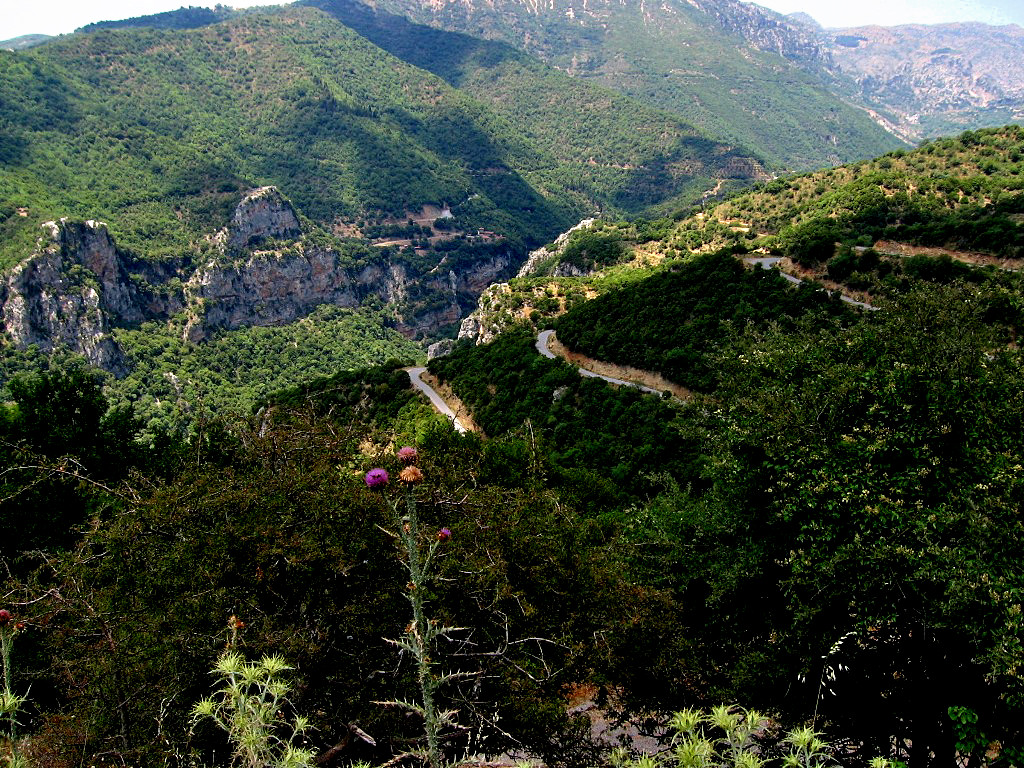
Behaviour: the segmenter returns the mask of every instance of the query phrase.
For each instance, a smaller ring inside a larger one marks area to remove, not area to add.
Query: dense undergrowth
[[[719,373],[710,355],[733,330],[751,325],[761,327],[773,322],[785,325],[806,314],[815,313],[828,318],[849,319],[852,313],[838,298],[807,283],[794,290],[775,270],[747,269],[729,252],[721,251],[694,258],[643,280],[626,284],[579,306],[557,320],[558,338],[572,350],[599,359],[662,373],[672,381],[697,391],[710,392],[717,387]]]
[[[1012,126],[971,131],[954,138],[936,140],[914,150],[900,150],[875,159],[830,170],[777,179],[696,215],[683,217],[665,245],[669,253],[740,245],[748,249],[766,247],[810,266],[831,259],[836,241],[871,247],[879,238],[893,239],[920,245],[979,251],[1005,257],[1019,257],[1024,161],[1021,147],[1022,127]]]
[[[891,755],[916,765],[945,764],[955,750],[994,748],[1011,765],[1020,741],[1020,476],[1024,454],[1019,354],[999,348],[973,287],[923,286],[886,311],[842,321],[814,312],[783,323],[728,324],[717,348],[704,351],[720,373],[710,398],[680,404],[582,379],[563,363],[537,356],[527,332],[510,332],[486,347],[461,349],[433,366],[471,407],[490,437],[459,436],[429,412],[397,367],[345,373],[277,395],[255,415],[200,422],[188,440],[163,433],[138,443],[144,427],[127,408],[109,411],[95,375],[75,367],[14,379],[4,420],[3,527],[6,605],[26,625],[15,648],[16,685],[32,694],[22,727],[24,750],[41,764],[61,766],[102,759],[153,765],[217,759],[224,735],[188,726],[190,706],[207,695],[228,616],[243,622],[240,651],[251,658],[280,653],[295,667],[294,706],[310,719],[309,748],[321,753],[344,741],[339,758],[383,760],[417,746],[417,720],[375,703],[415,697],[415,670],[381,638],[401,636],[408,622],[403,571],[388,533],[388,507],[362,481],[371,465],[393,470],[396,445],[417,444],[424,481],[415,490],[423,536],[449,529],[428,597],[433,617],[458,630],[439,650],[447,666],[467,676],[442,692],[463,727],[442,742],[448,757],[524,749],[553,765],[592,765],[599,760],[586,723],[566,714],[565,691],[586,684],[610,707],[639,714],[736,700],[770,712],[787,726],[811,722],[864,756]],[[353,726],[375,738],[377,746],[345,737]]]

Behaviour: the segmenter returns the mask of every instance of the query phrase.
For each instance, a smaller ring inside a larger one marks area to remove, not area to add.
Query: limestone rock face
[[[529,277],[538,275],[538,267],[545,261],[553,257],[561,255],[571,235],[578,230],[589,228],[597,220],[588,217],[557,237],[553,244],[555,250],[549,250],[546,246],[530,252],[527,262],[519,270],[517,277]]]
[[[397,330],[411,337],[422,337],[458,322],[464,310],[495,278],[509,274],[513,254],[498,255],[456,270],[442,265],[424,276],[409,274],[406,266],[383,257],[354,265],[351,259],[327,247],[311,246],[296,238],[301,236],[298,218],[290,203],[273,187],[264,187],[247,194],[236,208],[231,224],[211,238],[217,253],[198,268],[183,260],[146,261],[118,248],[103,223],[64,221],[47,223],[37,250],[0,280],[0,322],[12,342],[22,349],[34,344],[47,353],[60,345],[85,356],[91,363],[120,377],[128,372],[128,361],[110,331],[150,321],[165,321],[184,312],[186,339],[200,343],[216,331],[286,324],[302,318],[323,304],[355,309],[372,296],[395,309]],[[256,250],[273,239],[273,249]]]
[[[279,191],[276,187],[269,186],[256,189],[248,193],[237,206],[227,233],[227,246],[233,250],[242,250],[270,239],[285,240],[294,240],[302,234],[297,214],[291,204]]]
[[[255,254],[244,261],[228,265],[212,262],[196,271],[185,286],[192,312],[186,330],[186,337],[192,341],[203,341],[211,332],[222,329],[232,330],[244,327],[280,325],[299,319],[321,304],[330,304],[343,307],[356,307],[373,286],[379,288],[383,299],[391,293],[390,287],[379,270],[369,268],[354,276],[340,266],[337,253],[325,249],[312,252],[285,256],[273,253]]]
[[[477,345],[488,343],[509,327],[515,319],[508,312],[501,310],[494,311],[492,307],[501,307],[503,298],[511,294],[511,289],[508,283],[498,283],[490,286],[480,297],[477,308],[468,316],[462,320],[458,335],[459,339],[470,339]]]
[[[65,346],[80,353],[93,364],[119,376],[127,372],[124,354],[109,335],[112,325],[133,325],[157,315],[167,315],[182,308],[184,299],[180,292],[154,291],[146,279],[161,278],[165,269],[139,262],[117,249],[105,226],[97,222],[72,222],[63,220],[45,224],[39,251],[9,272],[0,287],[1,315],[4,330],[21,349],[35,344],[46,353],[58,346]]]
[[[427,357],[428,361],[450,355],[454,350],[456,345],[456,341],[452,339],[443,339],[428,346]]]

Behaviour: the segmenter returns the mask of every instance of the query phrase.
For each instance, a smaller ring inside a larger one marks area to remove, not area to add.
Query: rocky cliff
[[[119,248],[103,223],[64,220],[46,223],[36,251],[8,273],[0,284],[0,321],[9,340],[20,349],[36,344],[44,353],[61,346],[82,354],[93,364],[121,377],[128,371],[128,360],[110,333],[115,328],[182,318],[186,340],[201,342],[217,331],[291,323],[324,304],[355,308],[371,297],[392,308],[397,329],[411,337],[424,336],[460,320],[463,310],[492,281],[510,273],[513,255],[495,256],[454,270],[443,264],[425,276],[411,274],[405,265],[392,262],[384,251],[378,257],[357,261],[326,246],[306,243],[297,214],[289,202],[272,186],[250,191],[238,205],[228,227],[208,238],[214,246],[202,264],[194,265],[187,259],[146,262]]]
[[[230,227],[225,231],[227,247],[236,250],[252,247],[270,239],[293,240],[301,236],[302,232],[297,213],[292,206],[275,187],[268,186],[256,189],[245,195],[235,210]]]
[[[0,316],[4,330],[12,342],[20,348],[36,345],[46,353],[62,345],[80,353],[94,364],[119,376],[128,371],[123,353],[110,336],[110,329],[117,325],[133,325],[153,317],[168,316],[185,306],[181,292],[155,289],[153,285],[167,282],[181,265],[170,263],[155,265],[137,260],[117,248],[105,225],[94,221],[74,222],[66,220],[46,223],[38,252],[22,262],[7,274],[0,286]]]
[[[813,29],[761,6],[739,0],[689,0],[690,4],[699,9],[725,29],[742,38],[759,50],[774,53],[813,69],[831,70],[834,64],[830,51]]]
[[[910,25],[895,27],[865,27],[827,31],[832,54],[839,69],[857,83],[860,98],[869,104],[889,110],[906,132],[917,137],[937,135],[966,128],[1000,124],[1024,119],[1024,29],[1014,25],[998,27],[977,23],[934,25]]]

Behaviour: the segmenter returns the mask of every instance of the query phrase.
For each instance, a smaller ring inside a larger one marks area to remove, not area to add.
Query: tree
[[[1012,745],[1021,744],[1021,604],[1024,599],[1018,564],[1024,555],[1019,516],[1024,458],[1022,423],[1024,383],[1017,353],[995,349],[973,290],[958,286],[925,288],[852,327],[746,333],[719,362],[724,370],[716,408],[705,406],[703,424],[711,436],[708,475],[713,487],[707,495],[679,494],[650,509],[661,521],[671,514],[697,544],[669,555],[699,555],[683,567],[680,589],[703,603],[704,643],[712,662],[731,668],[733,685],[753,685],[757,690],[736,692],[759,706],[778,704],[778,694],[754,677],[740,679],[736,668],[762,667],[762,681],[791,688],[784,705],[791,717],[815,716],[879,754],[891,743],[915,766],[950,764],[955,746],[949,707],[965,707],[977,713],[986,732],[1004,740],[1003,760],[1015,760]],[[788,685],[799,674],[803,686]]]

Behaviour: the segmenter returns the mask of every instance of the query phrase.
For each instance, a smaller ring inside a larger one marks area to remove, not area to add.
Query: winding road
[[[655,394],[660,396],[663,393],[659,390],[622,379],[606,376],[584,368],[577,366],[577,369],[580,375],[586,377],[598,378],[615,385],[633,387],[647,393]],[[551,351],[549,346],[551,337],[555,331],[552,330],[546,330],[539,333],[535,346],[538,352],[542,355],[550,359],[555,359],[556,355]]]
[[[412,367],[406,369],[414,387],[425,394],[437,411],[450,420],[457,431],[464,434],[467,430],[439,393],[422,379],[422,374],[426,371],[426,367]],[[633,387],[643,392],[662,396],[662,391],[633,382],[600,374],[577,365],[577,370],[581,376],[601,379],[613,385]],[[554,360],[557,356],[550,348],[550,342],[554,330],[544,330],[539,333],[535,346],[539,354]],[[765,269],[776,269],[780,257],[744,258],[746,263]],[[849,304],[873,311],[880,308],[853,299],[845,295],[840,295],[841,300]],[[779,270],[779,274],[788,281],[796,285],[803,284],[803,280]]]
[[[422,380],[422,376],[426,371],[426,367],[413,367],[404,369],[408,373],[413,386],[426,395],[436,410],[451,421],[455,430],[461,433],[466,433],[467,429],[462,423],[436,390]]]
[[[408,373],[413,387],[425,394],[435,409],[451,421],[456,431],[466,433],[467,429],[437,391],[421,378],[426,371],[426,367],[411,367],[403,369]],[[661,396],[662,392],[656,389],[625,380],[607,376],[577,366],[577,370],[581,376],[601,379],[611,384],[636,388],[643,392]],[[553,360],[557,357],[550,349],[549,345],[553,330],[546,330],[539,333],[535,347],[538,352],[545,357]]]
[[[804,281],[777,268],[777,265],[782,257],[762,257],[760,258],[746,258],[742,260],[748,264],[758,266],[765,270],[776,269],[781,276],[788,281],[796,285],[801,285]],[[840,293],[840,298],[843,302],[872,311],[876,311],[880,308],[857,300]]]

